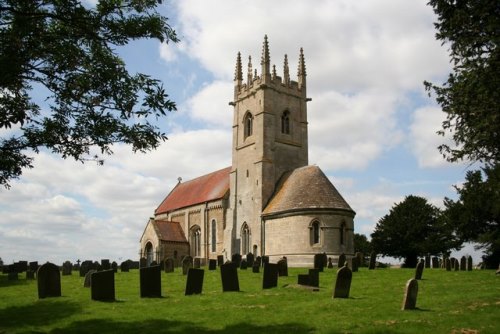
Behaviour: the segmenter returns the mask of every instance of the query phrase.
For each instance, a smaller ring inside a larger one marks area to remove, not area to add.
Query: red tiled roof
[[[153,223],[157,234],[159,239],[164,241],[179,242],[187,242],[185,235],[179,223],[178,222],[154,220]]]
[[[155,214],[159,214],[169,212],[178,209],[210,201],[220,199],[229,191],[229,174],[231,170],[231,166],[205,175],[189,181],[178,183],[174,188],[167,196],[155,211]]]

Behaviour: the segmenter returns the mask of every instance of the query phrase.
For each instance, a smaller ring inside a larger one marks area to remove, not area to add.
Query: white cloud
[[[217,80],[205,86],[187,102],[190,117],[197,122],[203,122],[208,127],[214,127],[226,130],[231,129],[233,117],[233,108],[228,105],[229,102],[233,100],[233,83],[228,81],[221,81]]]

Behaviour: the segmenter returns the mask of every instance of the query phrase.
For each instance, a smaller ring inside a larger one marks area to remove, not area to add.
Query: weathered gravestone
[[[197,258],[199,257],[193,259],[193,268],[198,269],[201,267],[201,258]]]
[[[416,309],[416,303],[418,291],[418,281],[415,279],[411,279],[409,280],[408,280],[406,285],[404,298],[402,306],[402,310]]]
[[[139,261],[139,268],[147,267],[147,259],[143,257],[141,257]]]
[[[71,275],[72,273],[72,263],[69,261],[65,261],[62,266],[62,275],[64,276]]]
[[[185,256],[182,261],[182,269],[183,275],[187,275],[189,268],[193,268],[193,259],[192,257],[188,255],[189,256]]]
[[[333,264],[331,256],[330,258],[329,256],[328,261],[327,268],[332,269],[334,267]]]
[[[79,270],[80,277],[85,277],[88,271],[92,269],[92,261],[88,260],[86,260],[82,262]]]
[[[91,280],[92,274],[97,272],[96,270],[92,269],[90,270],[89,270],[85,276],[84,283],[84,287],[86,288],[90,288],[91,286]]]
[[[224,263],[224,256],[222,255],[218,255],[217,258],[217,264],[219,267],[223,265]]]
[[[350,262],[351,271],[354,272],[358,272],[359,266],[359,258],[357,257],[352,257],[349,262]]]
[[[254,262],[254,255],[252,253],[248,253],[246,256],[246,260],[248,265],[248,267],[252,267]]]
[[[48,297],[61,297],[61,279],[59,269],[60,268],[56,265],[48,262],[39,267],[37,274],[38,292],[39,299],[42,299]]]
[[[140,298],[147,298],[145,297],[153,298],[155,297],[160,298],[161,296],[161,267],[158,265],[152,266],[138,269],[140,270]]]
[[[323,272],[324,268],[323,254],[315,254],[314,257],[314,268],[319,269],[320,272]]]
[[[340,268],[344,267],[344,266],[346,262],[346,255],[343,253],[341,253],[338,260],[338,268]]]
[[[240,267],[241,262],[242,258],[242,256],[240,254],[236,253],[232,255],[231,262],[235,264],[237,266],[235,267]]]
[[[467,271],[472,271],[473,267],[473,261],[471,256],[469,255],[467,258]]]
[[[166,258],[163,262],[163,266],[165,274],[166,273],[171,273],[175,271],[175,262],[173,258],[169,257],[170,258]]]
[[[97,301],[115,301],[115,287],[114,274],[115,274],[113,270],[97,271],[91,275],[91,299]]]
[[[263,283],[263,289],[267,289],[275,287],[277,287],[278,277],[278,265],[276,264],[268,263],[264,266]]]
[[[248,267],[247,261],[243,259],[242,261],[241,259],[240,265],[240,269],[242,270],[246,270]]]
[[[204,270],[202,269],[194,268],[190,268],[188,271],[185,291],[185,295],[201,294],[202,292],[203,283],[204,275]]]
[[[370,255],[369,266],[369,270],[374,270],[376,266],[376,258],[377,254],[375,252],[371,252]]]
[[[111,268],[111,264],[109,259],[101,259],[101,270],[110,270]]]
[[[439,258],[437,257],[432,257],[432,268],[439,268]]]
[[[113,261],[111,264],[111,268],[116,274],[118,270],[118,266],[117,262]]]
[[[130,268],[130,264],[129,261],[125,261],[120,264],[120,268],[121,272],[129,272]]]
[[[465,256],[462,256],[460,260],[460,270],[462,271],[466,271],[467,269],[467,260]]]
[[[421,258],[417,264],[415,274],[415,279],[417,280],[421,280],[424,268],[424,262]]]
[[[224,264],[220,267],[221,272],[221,276],[222,286],[223,292],[238,291],[240,291],[239,287],[239,283],[236,264],[229,262]]]
[[[431,264],[431,259],[429,255],[426,255],[425,258],[425,268],[430,268]]]
[[[208,266],[209,268],[207,269],[212,270],[216,270],[217,266],[217,260],[213,259],[209,259],[209,266]]]
[[[282,259],[277,262],[278,270],[278,276],[288,276],[288,268],[287,261],[286,257],[283,257]]]
[[[349,295],[352,278],[352,272],[349,268],[348,266],[344,266],[337,271],[337,275],[334,290],[333,298],[349,298]]]
[[[261,259],[261,266],[264,267],[266,263],[269,263],[269,256],[262,256]]]

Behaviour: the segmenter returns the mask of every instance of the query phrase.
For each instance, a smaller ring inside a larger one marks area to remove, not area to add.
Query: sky
[[[157,150],[147,154],[134,154],[127,145],[114,145],[114,156],[106,157],[103,167],[92,163],[83,164],[43,151],[35,156],[35,168],[24,171],[21,179],[12,181],[10,190],[0,188],[0,256],[6,264],[21,260],[59,263],[65,261],[110,259],[118,262],[139,257],[139,241],[149,218],[180,177],[185,181],[231,165],[231,140],[233,79],[237,52],[241,52],[245,66],[249,55],[258,70],[264,34],[268,36],[272,64],[276,64],[278,75],[282,75],[284,54],[288,55],[291,79],[295,81],[300,47],[304,50],[307,74],[309,138],[309,164],[319,166],[355,211],[355,232],[370,236],[378,220],[409,194],[426,197],[431,204],[443,207],[443,197],[457,198],[453,186],[462,183],[469,165],[446,162],[436,147],[450,140],[436,134],[445,116],[424,89],[424,79],[441,85],[451,70],[447,48],[435,39],[434,13],[425,0],[321,0],[317,1],[285,0],[185,0],[165,1],[158,7],[177,32],[181,42],[161,44],[157,41],[137,41],[117,51],[125,60],[130,71],[149,74],[161,80],[178,109],[157,123],[169,138]],[[469,245],[454,255],[472,254],[476,263],[481,255]]]

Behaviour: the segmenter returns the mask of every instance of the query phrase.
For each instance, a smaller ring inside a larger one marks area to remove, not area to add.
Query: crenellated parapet
[[[263,43],[261,59],[261,72],[259,76],[257,69],[253,68],[251,55],[248,59],[247,72],[247,79],[244,83],[242,68],[241,55],[238,51],[234,81],[234,100],[236,101],[254,93],[258,89],[266,88],[275,90],[282,93],[291,95],[302,98],[307,100],[306,95],[306,70],[303,49],[300,48],[297,80],[290,80],[290,71],[288,61],[288,57],[285,53],[283,65],[283,77],[277,75],[275,64],[271,65],[269,43],[266,35]]]

